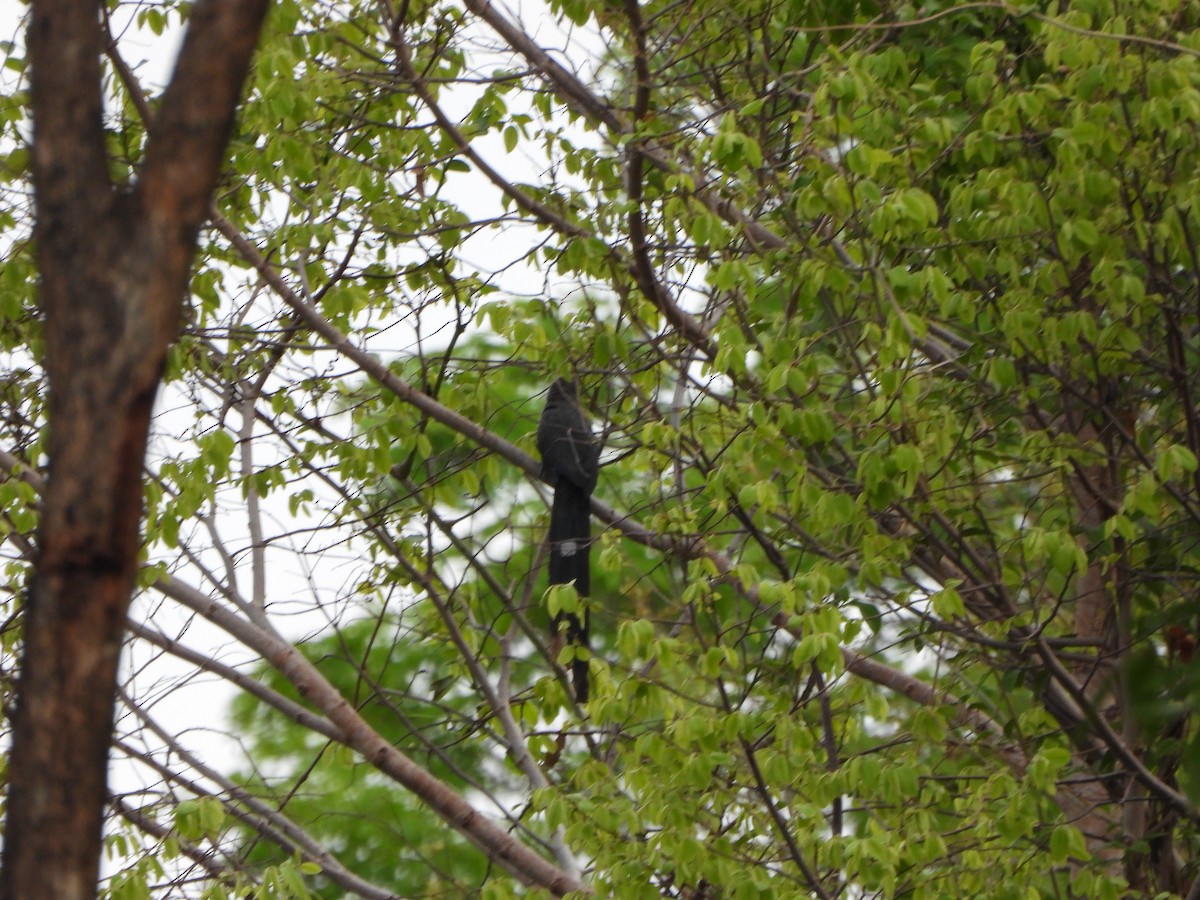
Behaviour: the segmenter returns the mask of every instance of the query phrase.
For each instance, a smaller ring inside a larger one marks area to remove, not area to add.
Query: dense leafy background
[[[188,734],[154,727],[172,685],[134,671],[116,752],[143,772],[145,787],[115,800],[111,896],[345,896],[349,871],[384,895],[508,895],[520,888],[409,792],[321,730],[297,685],[243,647],[255,628],[291,639],[372,729],[539,850],[576,861],[599,894],[627,897],[1186,895],[1200,873],[1196,727],[1200,498],[1199,339],[1200,5],[1163,0],[1018,5],[758,2],[553,3],[515,15],[435,0],[401,4],[280,2],[263,41],[169,376],[148,473],[147,571],[131,659],[173,655],[242,689],[228,723],[245,757],[192,761]],[[528,460],[545,384],[571,374],[605,443],[593,554],[593,702],[574,708],[549,641],[547,603],[542,565],[548,494]],[[43,463],[38,328],[30,254],[20,42],[9,47],[4,127],[3,417],[7,686],[37,492],[17,474]],[[156,87],[123,65],[179,28],[186,5],[113,7],[110,123],[114,169],[135,172]],[[242,622],[219,639],[159,588],[169,575]],[[217,709],[196,725],[226,727]]]

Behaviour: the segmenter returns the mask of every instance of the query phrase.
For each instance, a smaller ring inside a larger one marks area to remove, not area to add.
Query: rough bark
[[[118,661],[126,612],[134,584],[142,506],[141,470],[151,412],[168,347],[175,338],[196,240],[215,181],[268,0],[202,0],[196,3],[172,81],[150,132],[142,175],[132,186],[115,185],[110,178],[102,120],[100,4],[86,0],[34,0],[28,38],[34,120],[33,170],[36,210],[35,232],[49,394],[49,478],[42,505],[35,575],[27,599],[18,704],[14,722],[0,899],[95,897]]]

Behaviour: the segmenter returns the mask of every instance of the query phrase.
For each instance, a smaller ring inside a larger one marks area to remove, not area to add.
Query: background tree
[[[162,723],[161,687],[133,668],[114,745],[145,774],[139,790],[113,797],[127,856],[113,893],[203,878],[208,893],[517,893],[517,884],[627,896],[1189,894],[1197,883],[1195,595],[1197,501],[1196,336],[1197,6],[1158,1],[1041,6],[740,3],[551,4],[559,29],[541,31],[480,0],[453,3],[281,5],[269,24],[199,267],[149,466],[147,557],[130,658],[163,654],[236,685],[244,774],[233,777]],[[546,384],[572,375],[605,448],[593,504],[592,699],[581,709],[545,634],[571,592],[543,591],[548,492],[531,451]],[[37,370],[21,353],[38,338],[12,315],[5,437],[12,579],[22,579],[42,442]],[[114,161],[139,160],[147,103],[115,46],[109,148]],[[28,296],[18,244],[3,275],[17,296]],[[145,30],[175,26],[169,5],[142,11]],[[470,862],[438,854],[464,840],[483,851]]]

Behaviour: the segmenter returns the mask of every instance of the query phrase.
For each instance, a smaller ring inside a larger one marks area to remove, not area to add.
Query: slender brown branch
[[[261,655],[293,683],[302,696],[307,697],[345,737],[345,743],[389,777],[410,790],[446,822],[522,883],[543,888],[556,896],[587,889],[580,881],[532,851],[492,822],[456,792],[401,752],[375,731],[358,712],[295,647],[277,635],[253,624],[171,576],[163,576],[155,582],[156,589],[206,618]]]

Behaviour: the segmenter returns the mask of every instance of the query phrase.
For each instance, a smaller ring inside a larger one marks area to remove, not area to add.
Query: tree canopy
[[[560,0],[513,9],[486,0],[307,3],[273,4],[199,248],[181,335],[169,354],[145,465],[144,545],[113,752],[145,785],[110,797],[109,896],[491,896],[585,892],[622,897],[879,897],[1194,896],[1200,887],[1200,749],[1197,745],[1200,520],[1200,3],[1157,0],[1026,3]],[[4,112],[0,461],[5,560],[4,686],[11,691],[46,460],[45,337],[33,272],[23,45],[6,46],[13,78]],[[545,584],[550,488],[540,481],[534,434],[548,385],[572,377],[603,448],[594,499],[590,597]],[[190,4],[108,7],[104,129],[113,180],[134,180],[149,162],[148,127],[171,103],[135,58],[185,26]],[[245,756],[208,760],[160,720],[174,685],[144,676],[170,658],[180,681],[217,677],[239,692],[231,712],[196,710],[196,725],[231,730]],[[585,601],[591,614],[591,699],[580,707],[569,687],[573,648],[557,651],[549,622]]]

